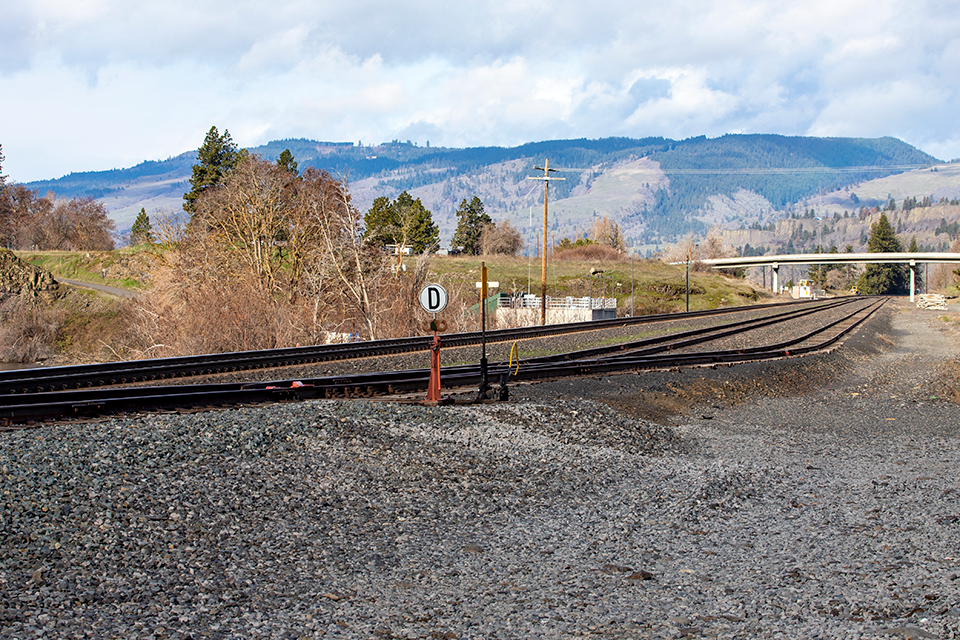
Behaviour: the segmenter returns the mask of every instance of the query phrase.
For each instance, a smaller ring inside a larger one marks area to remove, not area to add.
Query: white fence
[[[596,309],[617,309],[617,298],[601,298],[579,297],[556,297],[546,296],[546,309],[568,310],[577,309],[591,310]],[[526,294],[521,297],[513,298],[510,308],[521,309],[541,309],[541,296]],[[505,307],[504,301],[500,300],[500,306]]]

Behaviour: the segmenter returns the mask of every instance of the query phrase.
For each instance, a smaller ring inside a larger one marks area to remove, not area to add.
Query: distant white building
[[[408,246],[394,245],[385,245],[386,252],[396,255],[410,256],[413,255],[413,248]]]
[[[617,311],[617,299],[612,297],[601,298],[581,297],[546,297],[546,324],[555,324],[615,318]],[[497,312],[498,326],[532,326],[540,324],[541,316],[541,297],[533,294],[526,294],[513,297],[502,294],[498,301]]]

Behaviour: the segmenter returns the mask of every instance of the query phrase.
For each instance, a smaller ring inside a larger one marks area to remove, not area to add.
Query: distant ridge
[[[747,193],[755,204],[743,214],[752,220],[790,207],[813,195],[835,192],[863,182],[941,162],[897,138],[823,138],[757,134],[730,134],[715,138],[697,137],[678,141],[660,137],[556,140],[529,143],[515,147],[441,148],[396,141],[375,145],[295,139],[276,140],[248,151],[274,161],[285,148],[291,150],[301,169],[312,166],[349,178],[355,204],[363,210],[379,195],[393,197],[404,189],[413,192],[434,212],[444,238],[452,235],[454,210],[462,199],[478,195],[495,218],[525,219],[529,209],[542,203],[542,184],[526,179],[545,158],[567,178],[551,184],[551,207],[556,210],[552,233],[573,234],[597,216],[607,215],[619,221],[635,244],[663,243],[689,231],[701,231],[714,222],[715,201],[744,202]],[[162,161],[147,161],[130,168],[70,174],[58,179],[26,183],[29,188],[65,197],[88,196],[103,200],[121,228],[130,225],[139,209],[178,211],[196,155],[191,151]]]

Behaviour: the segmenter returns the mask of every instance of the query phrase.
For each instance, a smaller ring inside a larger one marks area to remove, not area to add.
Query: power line
[[[768,174],[811,173],[866,173],[886,171],[907,171],[927,168],[932,165],[914,164],[906,164],[904,165],[876,165],[833,167],[822,166],[818,167],[743,168],[733,169],[718,169],[701,168],[679,169],[659,169],[660,172],[668,174],[703,174],[707,175]],[[596,167],[586,168],[568,168],[557,170],[563,172],[573,172],[596,171]]]

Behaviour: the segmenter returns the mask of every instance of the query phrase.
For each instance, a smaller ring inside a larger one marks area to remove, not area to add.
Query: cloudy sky
[[[0,13],[0,144],[6,157],[2,171],[16,181],[56,178],[69,172],[127,167],[146,159],[163,159],[198,147],[211,124],[228,130],[242,147],[290,137],[370,143],[399,139],[435,146],[515,145],[542,139],[658,135],[674,138],[742,132],[826,136],[898,137],[946,161],[960,155],[960,0],[808,0],[804,2],[741,0],[607,0],[418,1],[376,2],[333,0],[4,0]]]

